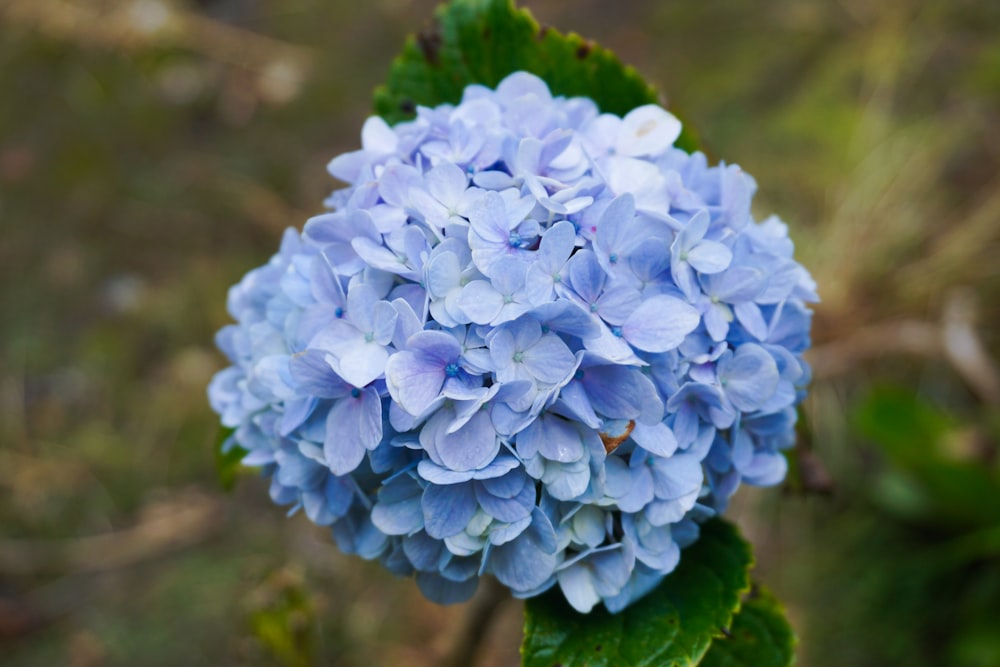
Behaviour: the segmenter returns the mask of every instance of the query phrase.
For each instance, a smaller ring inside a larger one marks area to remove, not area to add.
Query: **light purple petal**
[[[648,352],[664,352],[676,348],[690,332],[696,328],[700,320],[699,312],[688,304],[674,297],[663,295],[658,295],[644,301],[632,314],[622,326],[623,337],[635,347]]]
[[[393,399],[405,410],[415,416],[421,416],[440,394],[446,377],[443,363],[438,360],[428,357],[423,354],[407,350],[393,355],[386,365],[386,384]]]
[[[504,297],[486,280],[473,280],[463,287],[456,304],[469,319],[478,324],[487,324],[494,320],[500,313],[504,306]]]
[[[756,410],[774,394],[780,378],[776,363],[771,355],[763,348],[755,344],[748,343],[739,347],[731,357],[727,355],[720,359],[718,366],[718,377],[726,396],[738,410],[749,412]]]
[[[337,370],[344,379],[356,387],[364,387],[383,374],[389,357],[387,349],[375,342],[363,342],[343,351],[335,357]]]
[[[606,274],[592,251],[588,250],[581,250],[574,254],[567,264],[566,271],[571,288],[588,304],[596,303],[601,293],[606,278]]]
[[[450,207],[458,204],[468,185],[468,180],[464,171],[453,163],[444,162],[433,168],[423,176],[428,190],[437,200]]]
[[[543,382],[551,384],[557,383],[565,379],[566,375],[575,367],[576,357],[559,337],[554,334],[545,334],[533,345],[523,351],[523,362],[533,376]]]

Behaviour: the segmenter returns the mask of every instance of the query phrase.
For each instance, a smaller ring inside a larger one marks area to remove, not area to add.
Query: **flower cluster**
[[[800,354],[809,346],[810,313],[805,304],[816,299],[813,280],[792,257],[792,244],[780,220],[754,221],[749,208],[756,183],[735,165],[709,166],[704,155],[675,149],[681,123],[658,105],[639,107],[622,118],[600,113],[590,99],[553,97],[543,80],[515,72],[493,89],[469,85],[460,104],[419,109],[415,120],[391,127],[375,116],[364,124],[361,150],[335,157],[328,170],[351,187],[332,193],[328,213],[309,219],[302,233],[287,230],[279,253],[232,288],[227,306],[237,323],[221,330],[217,343],[233,363],[210,384],[210,401],[247,455],[242,461],[270,475],[272,500],[302,509],[315,524],[329,525],[341,550],[381,561],[395,574],[414,575],[425,596],[444,603],[468,599],[482,575],[490,574],[523,598],[558,584],[572,606],[584,613],[601,601],[614,612],[645,593],[678,564],[681,548],[697,539],[699,522],[722,511],[739,484],[775,485],[787,471],[782,449],[792,445],[795,411],[810,373]]]

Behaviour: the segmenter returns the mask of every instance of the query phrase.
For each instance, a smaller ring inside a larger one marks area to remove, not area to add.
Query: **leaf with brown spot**
[[[431,107],[447,103],[458,103],[466,86],[475,83],[494,87],[508,74],[522,70],[536,74],[546,81],[555,95],[584,96],[594,99],[601,111],[622,115],[639,106],[661,102],[658,93],[632,67],[624,65],[611,51],[572,33],[566,34],[539,25],[528,11],[517,8],[512,0],[455,0],[437,8],[431,27],[408,39],[400,56],[393,62],[386,83],[375,91],[375,109],[390,125],[414,117],[413,104]],[[689,151],[695,150],[696,142],[686,129],[675,145]]]

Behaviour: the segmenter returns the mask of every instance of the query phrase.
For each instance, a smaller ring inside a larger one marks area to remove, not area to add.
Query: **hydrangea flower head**
[[[558,585],[574,608],[585,613],[600,601],[615,612],[644,594],[674,569],[704,520],[723,511],[739,484],[770,485],[783,480],[796,414],[810,372],[801,355],[808,345],[814,282],[793,257],[785,225],[774,217],[757,223],[749,213],[755,182],[735,165],[709,166],[704,155],[674,148],[681,123],[659,106],[643,106],[621,117],[600,113],[590,99],[553,97],[543,80],[523,72],[509,75],[495,90],[469,85],[460,104],[418,109],[417,119],[391,127],[375,116],[364,124],[361,150],[335,157],[328,170],[349,185],[327,199],[328,212],[308,220],[302,232],[287,230],[279,253],[232,288],[227,305],[237,323],[220,330],[217,343],[233,363],[210,384],[209,399],[251,464],[270,476],[273,502],[301,508],[313,522],[330,527],[341,550],[380,561],[398,575],[413,575],[426,597],[444,603],[466,600],[482,575],[492,575],[523,598]]]

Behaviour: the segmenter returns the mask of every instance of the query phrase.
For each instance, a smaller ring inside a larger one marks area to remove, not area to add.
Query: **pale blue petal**
[[[385,368],[386,384],[393,399],[405,410],[415,416],[420,416],[439,396],[446,377],[444,364],[423,354],[407,350],[402,352],[398,352],[389,358]],[[446,334],[441,334],[449,338]]]
[[[447,162],[443,162],[426,173],[424,179],[428,190],[438,201],[450,205],[458,204],[468,185],[467,175],[462,169],[455,165]]]
[[[561,382],[566,378],[567,374],[572,372],[576,363],[576,357],[559,337],[554,334],[545,334],[532,346],[523,350],[523,363],[532,375],[540,381],[552,384]]]
[[[387,301],[380,301],[375,304],[373,315],[373,326],[372,330],[375,344],[384,346],[389,344],[395,331],[398,317],[398,313],[395,307]]]
[[[580,565],[575,565],[561,570],[557,574],[557,578],[560,588],[570,605],[577,611],[581,613],[589,613],[595,605],[599,603],[601,599],[595,589],[590,571],[587,567]]]
[[[772,356],[759,345],[746,344],[739,347],[732,356],[725,355],[718,361],[718,378],[726,396],[738,410],[749,412],[756,410],[772,396],[777,388],[779,377],[777,366]]]
[[[372,509],[371,519],[374,525],[388,535],[407,535],[415,532],[423,527],[423,513],[421,505],[422,488],[410,477],[400,477],[384,486],[379,491],[376,502]]]
[[[750,484],[760,486],[770,486],[781,482],[787,473],[788,463],[786,457],[779,452],[757,452],[750,464],[742,472],[744,481]]]
[[[531,514],[522,519],[511,523],[503,524],[495,524],[490,528],[489,535],[489,541],[491,545],[498,546],[507,543],[521,535],[530,525],[532,521]]]
[[[624,496],[617,499],[617,505],[623,512],[638,512],[655,498],[653,479],[650,469],[644,465],[632,468],[631,484],[628,491]]]
[[[580,250],[572,256],[566,266],[566,272],[571,288],[588,304],[596,303],[602,291],[606,277],[605,273],[593,252],[589,250]]]
[[[687,262],[700,273],[707,274],[719,273],[729,267],[733,259],[732,251],[721,243],[710,241],[703,241],[688,252]]]
[[[374,342],[362,342],[336,356],[337,371],[344,379],[356,387],[364,387],[379,377],[383,375],[389,354],[386,348]]]
[[[658,456],[671,457],[678,448],[678,442],[670,428],[666,424],[660,423],[651,425],[636,423],[631,435],[632,440],[645,450]]]
[[[480,324],[487,324],[494,320],[500,313],[504,306],[504,298],[488,281],[480,280],[473,280],[463,287],[456,304],[471,321]]]
[[[622,286],[606,290],[597,301],[598,313],[607,323],[615,325],[622,324],[636,309],[640,304],[642,300],[640,292],[634,288]]]

